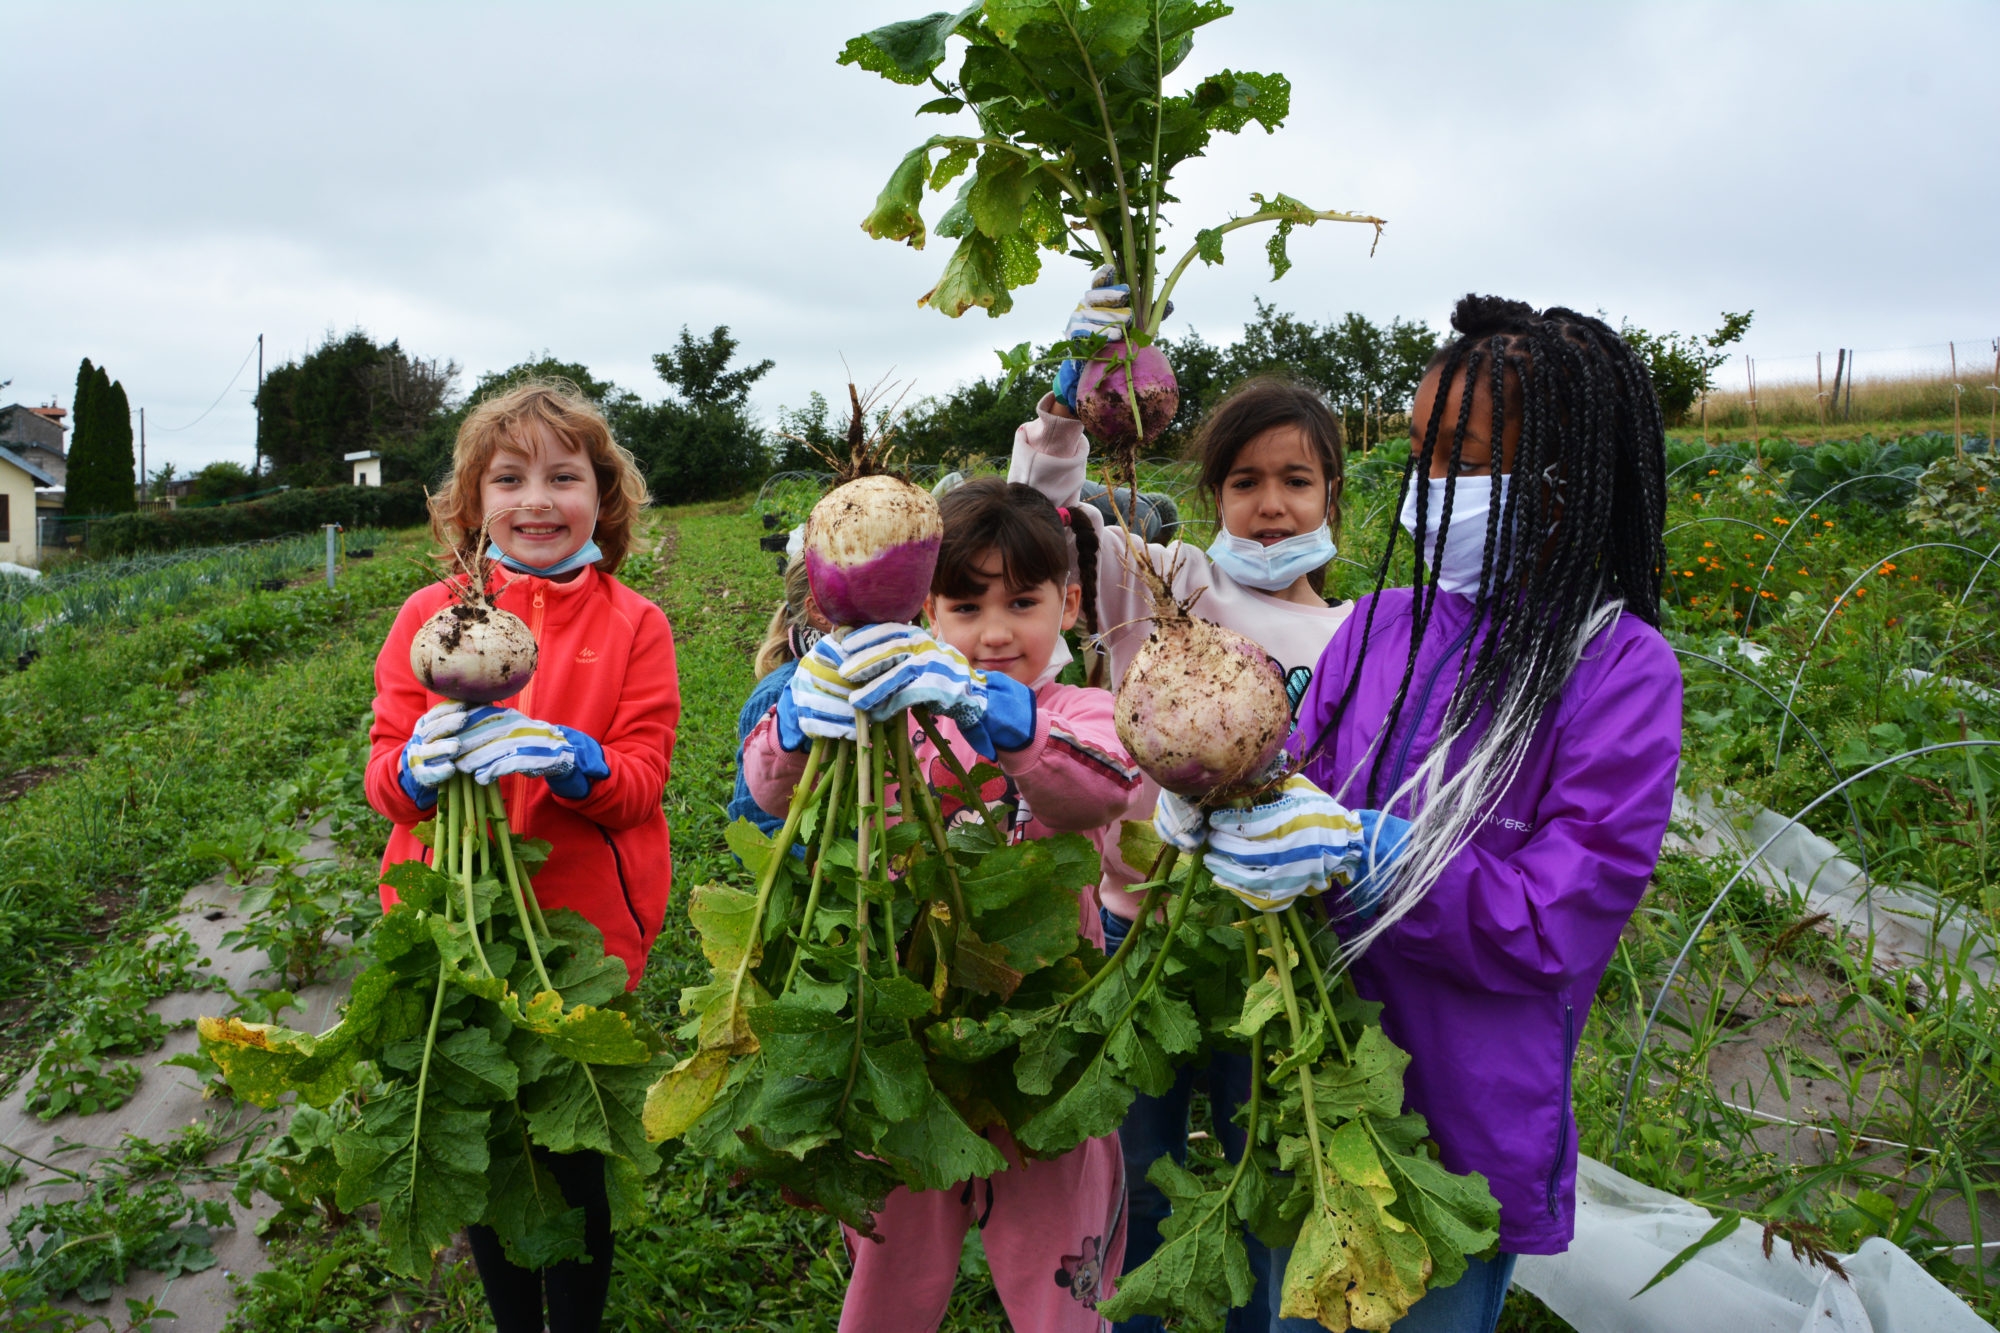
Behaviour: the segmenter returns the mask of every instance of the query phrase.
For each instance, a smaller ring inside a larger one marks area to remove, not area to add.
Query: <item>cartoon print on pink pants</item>
[[[1061,1267],[1054,1274],[1054,1283],[1071,1291],[1072,1298],[1087,1308],[1095,1309],[1100,1294],[1102,1274],[1101,1245],[1102,1237],[1085,1237],[1081,1246],[1082,1254],[1063,1256]]]

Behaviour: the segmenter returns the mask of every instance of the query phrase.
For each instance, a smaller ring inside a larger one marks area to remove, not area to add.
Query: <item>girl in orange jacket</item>
[[[573,908],[602,932],[607,954],[623,960],[634,989],[664,918],[671,877],[669,830],[661,806],[680,706],[671,629],[661,609],[614,578],[648,493],[631,454],[616,444],[602,415],[566,384],[530,383],[476,406],[458,433],[451,474],[432,503],[432,529],[449,550],[471,564],[487,516],[497,604],[525,621],[539,647],[537,672],[518,697],[473,710],[425,691],[408,665],[413,635],[454,594],[442,583],[421,590],[405,602],[378,656],[367,797],[395,825],[383,866],[430,856],[413,832],[437,801],[437,786],[457,771],[500,786],[513,831],[551,843],[551,854],[532,882],[544,909]],[[508,1262],[491,1230],[473,1226],[469,1240],[500,1333],[541,1329],[545,1299],[553,1328],[596,1329],[608,1291],[612,1246],[602,1158],[594,1153],[540,1154],[572,1206],[583,1207],[590,1258],[531,1271]],[[397,900],[386,884],[380,890],[385,908]]]

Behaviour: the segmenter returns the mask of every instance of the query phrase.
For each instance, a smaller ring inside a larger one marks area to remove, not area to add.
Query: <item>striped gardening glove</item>
[[[516,710],[487,706],[472,710],[459,737],[458,770],[472,775],[481,785],[489,785],[504,775],[519,774],[544,778],[554,794],[574,801],[586,797],[595,783],[610,776],[601,746],[595,739],[578,730],[529,718]]]
[[[985,674],[973,668],[964,655],[917,626],[891,623],[861,627],[846,638],[847,657],[840,672],[851,688],[853,708],[879,722],[911,707],[926,707],[951,718],[963,728],[976,726],[987,712],[987,683]]]
[[[856,739],[856,711],[850,699],[851,688],[842,671],[849,650],[834,635],[820,638],[799,661],[787,688],[779,695],[777,706],[779,744],[788,751],[804,749],[812,737],[851,741]]]
[[[458,734],[466,724],[468,713],[466,704],[458,701],[447,701],[430,709],[419,718],[402,752],[398,780],[403,791],[418,807],[428,809],[437,802],[437,790],[455,771],[460,745]]]
[[[1345,891],[1367,866],[1362,821],[1301,775],[1293,775],[1271,799],[1246,809],[1222,808],[1208,814],[1209,849],[1204,860],[1215,879],[1247,905],[1264,912],[1281,910],[1303,894],[1319,894],[1336,885]]]

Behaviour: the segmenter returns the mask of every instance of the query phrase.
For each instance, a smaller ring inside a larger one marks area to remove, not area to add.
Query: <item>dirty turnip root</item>
[[[411,644],[410,659],[413,672],[426,689],[448,699],[475,705],[493,703],[522,692],[538,664],[538,647],[527,626],[517,617],[493,604],[482,588],[469,584],[456,590],[457,596],[417,630]]]
[[[1258,785],[1281,749],[1290,729],[1290,706],[1279,668],[1261,647],[1249,639],[1170,605],[1167,615],[1156,611],[1153,634],[1135,655],[1118,687],[1114,717],[1119,739],[1142,769],[1165,789],[1201,804],[1223,803]]]
[[[1151,443],[1168,427],[1179,409],[1179,392],[1172,366],[1156,345],[1147,345],[1127,354],[1122,343],[1112,343],[1101,353],[1087,362],[1078,380],[1075,409],[1087,433],[1115,451],[1131,451]]]

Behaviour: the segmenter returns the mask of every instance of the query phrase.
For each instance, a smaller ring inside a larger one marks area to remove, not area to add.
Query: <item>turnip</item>
[[[411,643],[410,659],[413,672],[426,689],[445,698],[472,704],[492,703],[518,694],[526,687],[537,666],[538,648],[525,622],[494,604],[481,586],[470,582],[455,590],[457,595],[419,628]]]
[[[1116,450],[1130,450],[1152,442],[1165,430],[1177,413],[1180,401],[1177,382],[1170,364],[1156,345],[1139,346],[1128,360],[1113,354],[1120,344],[1114,343],[1102,354],[1088,361],[1078,381],[1076,412],[1090,435]]]
[[[942,533],[938,505],[928,492],[897,477],[879,474],[860,477],[835,488],[818,502],[809,515],[804,536],[804,557],[811,589],[819,608],[836,627],[916,620],[929,593]]]
[[[1135,655],[1118,687],[1114,718],[1120,740],[1142,769],[1164,788],[1192,801],[1211,804],[1235,797],[1262,780],[1290,731],[1290,706],[1279,667],[1260,646],[1243,636],[1171,606],[1165,616],[1156,611],[1154,633]]]

